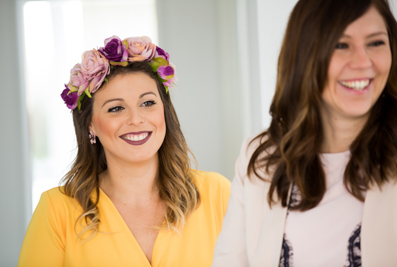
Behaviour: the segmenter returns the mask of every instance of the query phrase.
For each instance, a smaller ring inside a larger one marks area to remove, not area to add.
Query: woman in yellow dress
[[[148,37],[133,37],[122,40],[115,35],[105,40],[105,46],[97,50],[86,51],[83,55],[81,64],[76,64],[71,71],[70,80],[61,95],[67,106],[72,110],[78,147],[77,155],[71,169],[63,179],[63,186],[44,192],[30,222],[21,250],[18,266],[210,266],[217,237],[220,232],[230,192],[230,182],[219,174],[196,171],[190,168],[189,152],[167,89],[176,83],[175,68],[169,61],[169,54],[152,43]]]

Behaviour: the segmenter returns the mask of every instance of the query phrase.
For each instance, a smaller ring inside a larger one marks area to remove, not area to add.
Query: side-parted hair
[[[287,206],[289,189],[292,184],[296,185],[301,195],[301,201],[294,205],[291,209],[304,211],[316,207],[322,199],[326,191],[326,181],[319,155],[324,136],[320,114],[320,109],[323,104],[322,93],[327,81],[327,75],[331,57],[338,42],[347,26],[360,17],[373,5],[383,18],[388,32],[392,57],[392,65],[386,85],[382,94],[370,111],[370,116],[364,127],[350,146],[351,158],[346,167],[344,175],[344,183],[348,191],[360,201],[364,200],[363,192],[371,186],[381,186],[384,182],[397,177],[397,23],[392,14],[387,0],[299,0],[290,16],[278,61],[278,70],[276,90],[270,109],[272,120],[269,128],[257,136],[254,140],[259,140],[260,144],[252,155],[247,170],[249,176],[253,173],[261,179],[267,180],[259,174],[258,170],[264,170],[271,175],[268,197],[269,206],[281,200],[282,206]]]
[[[155,80],[164,109],[166,128],[165,138],[158,152],[159,162],[159,174],[156,181],[161,199],[167,207],[165,227],[178,231],[185,225],[187,219],[200,203],[200,196],[196,186],[190,164],[189,153],[194,157],[188,147],[184,137],[175,111],[169,93],[167,94],[165,88],[147,62],[133,62],[126,67],[114,66],[107,78],[110,83],[115,76],[136,73],[143,73]],[[96,140],[96,144],[92,145],[88,137],[93,111],[93,105],[95,93],[92,98],[85,97],[82,102],[82,113],[77,108],[73,110],[73,119],[77,141],[77,155],[70,170],[61,181],[65,185],[61,188],[67,196],[77,200],[83,210],[75,225],[75,230],[78,221],[83,225],[83,229],[77,236],[86,240],[90,239],[98,232],[99,218],[99,211],[97,205],[100,198],[92,199],[91,195],[94,191],[99,197],[99,175],[107,169],[107,163],[103,147],[99,139]],[[82,238],[85,231],[90,233],[87,238]],[[85,220],[85,228],[83,224]]]

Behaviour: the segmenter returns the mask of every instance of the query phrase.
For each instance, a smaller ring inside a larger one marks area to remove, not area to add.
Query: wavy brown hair
[[[270,109],[272,117],[270,127],[255,138],[260,144],[252,155],[247,169],[248,175],[253,173],[263,180],[267,180],[259,174],[258,170],[263,169],[272,176],[268,198],[269,206],[281,200],[282,206],[287,207],[290,184],[296,185],[302,198],[292,209],[304,211],[316,207],[322,199],[326,190],[325,174],[319,157],[320,149],[324,139],[320,110],[322,103],[322,93],[327,80],[328,67],[335,47],[347,26],[360,17],[373,5],[384,19],[388,32],[392,56],[392,64],[387,83],[382,94],[370,111],[369,119],[361,131],[350,146],[351,158],[346,167],[344,175],[344,184],[351,194],[359,200],[364,201],[363,191],[375,184],[380,186],[397,174],[397,23],[392,14],[387,0],[300,0],[294,8],[290,16],[279,57],[276,90]]]
[[[159,162],[159,174],[156,181],[159,192],[160,198],[167,207],[165,218],[167,223],[166,227],[179,231],[185,224],[187,219],[197,207],[200,201],[200,196],[194,181],[194,175],[190,167],[189,153],[195,159],[188,147],[183,134],[169,94],[167,94],[165,88],[147,62],[133,62],[126,67],[116,66],[112,67],[111,71],[107,78],[110,83],[115,76],[136,73],[143,73],[155,80],[164,108],[166,127],[166,133],[165,138],[158,152]],[[93,191],[99,196],[99,175],[107,169],[107,163],[103,147],[98,137],[95,145],[91,145],[88,137],[92,116],[95,93],[92,98],[85,97],[82,102],[81,111],[74,109],[73,114],[73,119],[77,141],[77,155],[70,170],[60,182],[64,182],[63,191],[66,195],[77,200],[84,211],[76,222],[85,223],[84,229],[77,235],[81,237],[85,232],[90,231],[89,239],[98,232],[99,218],[99,211],[97,207],[99,197],[94,199],[90,198]]]

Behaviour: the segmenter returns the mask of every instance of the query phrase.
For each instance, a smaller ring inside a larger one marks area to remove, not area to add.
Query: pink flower
[[[80,96],[82,93],[87,87],[89,83],[83,76],[81,73],[81,68],[80,64],[76,64],[72,69],[70,72],[71,74],[70,78],[69,85],[77,88],[78,90],[78,95]]]
[[[127,49],[129,58],[128,59],[129,62],[141,61],[150,60],[153,58],[156,52],[156,46],[152,43],[150,38],[145,36],[141,37],[133,37],[125,39],[126,40],[128,45]]]
[[[89,93],[93,93],[99,89],[105,78],[109,73],[110,69],[108,60],[101,53],[94,49],[94,50],[84,52],[82,58],[81,68],[81,72],[83,76],[89,83]]]

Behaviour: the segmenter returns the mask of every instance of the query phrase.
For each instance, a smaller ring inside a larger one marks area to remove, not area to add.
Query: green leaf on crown
[[[87,86],[87,87],[84,92],[85,92],[85,93],[89,98],[93,98],[92,97],[89,91],[89,86]]]
[[[128,65],[128,61],[120,62],[110,61],[111,66],[121,66],[126,67]]]
[[[81,103],[84,98],[85,94],[84,93],[80,95],[77,101],[79,111],[81,114]]]
[[[128,49],[128,44],[127,40],[123,40],[122,43],[122,44],[126,46],[126,49]]]
[[[161,57],[157,57],[152,59],[153,61],[158,63],[160,67],[161,66],[168,66],[169,64],[169,62],[165,59]]]
[[[149,64],[151,67],[153,72],[157,72],[157,70],[159,67],[160,66],[158,62],[152,61],[154,62],[150,62]]]
[[[69,94],[72,92],[77,92],[78,90],[78,88],[74,86],[73,86],[70,84],[68,84],[68,86],[70,90],[68,93]]]

